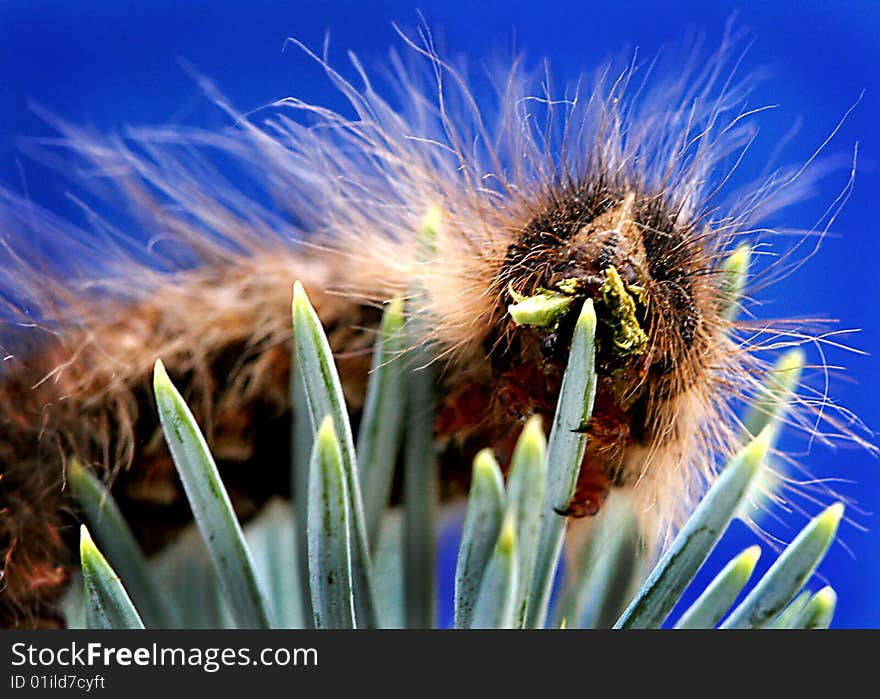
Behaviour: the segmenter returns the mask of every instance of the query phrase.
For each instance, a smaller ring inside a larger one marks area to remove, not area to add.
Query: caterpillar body
[[[286,492],[289,451],[292,283],[301,279],[329,336],[353,418],[361,407],[382,302],[404,296],[438,367],[436,437],[446,494],[459,491],[476,450],[489,445],[504,464],[526,417],[553,413],[575,318],[586,298],[597,308],[597,396],[577,491],[564,515],[576,518],[597,514],[612,488],[630,489],[652,538],[674,528],[743,436],[733,407],[758,392],[770,369],[760,357],[763,336],[794,345],[808,337],[800,330],[752,319],[735,320],[730,270],[723,262],[739,243],[753,244],[763,218],[800,194],[801,174],[780,170],[729,203],[721,200],[725,177],[751,138],[745,87],[727,69],[728,45],[707,61],[693,60],[681,77],[648,90],[633,86],[640,69],[607,70],[559,98],[518,63],[493,75],[495,97],[478,100],[463,73],[441,60],[425,30],[420,43],[404,37],[415,64],[391,55],[391,98],[383,98],[355,58],[358,87],[315,55],[348,103],[345,114],[290,98],[243,118],[204,80],[203,88],[230,116],[230,128],[213,132],[177,128],[131,130],[125,139],[95,137],[63,125],[66,142],[89,167],[89,184],[111,199],[150,244],[142,247],[113,220],[89,211],[90,233],[81,231],[7,192],[1,196],[5,235],[3,283],[9,318],[0,388],[0,566],[0,626],[53,626],[61,623],[55,607],[71,571],[72,505],[65,487],[65,461],[73,455],[105,475],[147,551],[161,547],[190,516],[159,429],[149,385],[153,362],[161,357],[201,423],[241,517],[253,513],[271,493]],[[216,160],[232,161],[247,187],[223,174]],[[64,273],[44,263],[48,243]],[[432,230],[429,256],[418,231]]]

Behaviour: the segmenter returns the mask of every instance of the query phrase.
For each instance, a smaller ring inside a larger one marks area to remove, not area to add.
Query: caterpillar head
[[[550,202],[529,222],[508,249],[499,277],[508,294],[506,335],[493,345],[495,366],[504,372],[517,364],[536,364],[558,374],[566,355],[574,324],[584,299],[593,299],[597,313],[597,369],[601,382],[602,398],[624,413],[646,411],[647,403],[662,396],[665,400],[690,387],[701,376],[714,334],[722,323],[718,281],[711,252],[705,249],[697,231],[658,197],[641,196],[634,191],[616,192],[595,185],[572,187]],[[637,431],[650,431],[644,415]]]

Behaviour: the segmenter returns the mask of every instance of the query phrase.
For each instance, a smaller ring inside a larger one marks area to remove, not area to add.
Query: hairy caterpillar
[[[189,515],[158,428],[148,382],[154,359],[161,357],[202,423],[240,512],[247,517],[272,493],[286,490],[289,442],[290,292],[293,279],[302,279],[331,338],[349,404],[358,411],[382,301],[405,295],[438,359],[439,397],[436,434],[449,491],[466,475],[473,452],[490,444],[504,463],[525,417],[552,413],[573,321],[585,298],[598,306],[600,384],[578,491],[566,515],[596,514],[611,487],[632,489],[650,531],[674,526],[713,475],[714,454],[727,455],[741,439],[733,404],[755,394],[769,371],[757,354],[764,338],[796,344],[810,336],[798,327],[729,317],[722,262],[740,240],[752,242],[763,218],[799,195],[803,173],[778,171],[731,203],[719,199],[727,174],[751,139],[745,88],[726,65],[727,46],[701,65],[696,57],[681,78],[645,89],[636,66],[605,72],[574,91],[558,96],[517,63],[495,77],[495,98],[477,102],[464,75],[440,59],[426,32],[421,44],[404,39],[419,58],[414,67],[392,56],[394,97],[383,98],[356,60],[358,88],[316,55],[348,102],[347,115],[294,99],[282,100],[263,122],[241,117],[205,84],[236,125],[220,132],[173,129],[139,130],[126,140],[97,138],[66,126],[67,140],[100,178],[91,183],[122,206],[124,221],[152,239],[146,252],[115,222],[90,213],[91,236],[5,192],[2,217],[17,243],[4,247],[3,286],[12,319],[6,335],[0,425],[2,496],[0,626],[57,624],[54,605],[70,570],[64,464],[71,453],[107,474],[146,548],[155,550]],[[233,161],[249,186],[228,179],[212,158]],[[416,234],[424,225],[429,211],[433,252],[427,259]],[[62,273],[44,263],[47,243],[55,245]]]

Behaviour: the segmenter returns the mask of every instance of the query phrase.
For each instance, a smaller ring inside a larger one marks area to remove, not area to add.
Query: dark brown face
[[[546,324],[521,325],[512,330],[509,323],[504,339],[493,338],[492,355],[498,369],[504,371],[520,361],[560,362],[565,360],[573,326],[583,300],[591,297],[596,305],[598,366],[600,375],[607,377],[629,374],[629,387],[651,375],[661,376],[672,372],[693,347],[701,320],[692,281],[706,264],[697,256],[685,233],[678,229],[674,215],[652,200],[637,200],[634,195],[598,190],[572,191],[568,197],[552,202],[526,226],[518,240],[509,247],[501,273],[502,285],[518,298],[548,293],[572,298],[565,312]],[[631,400],[621,395],[623,403]]]
[[[589,190],[571,190],[567,196],[552,202],[524,228],[518,240],[509,246],[499,279],[508,296],[497,308],[499,333],[487,340],[486,349],[492,363],[497,388],[493,398],[495,413],[515,423],[532,414],[553,415],[575,321],[586,298],[594,300],[598,322],[596,333],[598,388],[582,478],[593,491],[581,499],[590,503],[579,514],[593,514],[604,497],[601,483],[621,482],[624,451],[631,445],[647,445],[662,426],[656,406],[684,386],[681,376],[699,340],[702,312],[695,296],[704,286],[706,261],[690,232],[678,229],[675,216],[655,201],[600,188]],[[517,313],[536,298],[557,310],[547,315]]]

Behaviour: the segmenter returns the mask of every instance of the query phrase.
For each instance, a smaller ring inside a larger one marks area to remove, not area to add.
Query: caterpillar
[[[339,112],[292,97],[242,117],[205,78],[200,86],[229,116],[230,127],[213,131],[179,127],[131,129],[124,138],[99,136],[60,122],[61,140],[85,174],[81,185],[117,208],[104,216],[84,204],[88,225],[84,230],[5,190],[0,197],[4,233],[2,283],[6,317],[0,396],[0,626],[52,627],[64,624],[56,607],[73,565],[70,543],[76,511],[64,483],[67,460],[74,455],[107,479],[146,551],[160,549],[190,517],[159,429],[149,383],[153,362],[161,357],[203,427],[240,516],[250,517],[272,493],[286,493],[290,445],[291,289],[295,279],[304,284],[330,339],[353,418],[360,411],[383,301],[403,296],[437,368],[436,444],[447,498],[461,492],[475,451],[489,445],[504,465],[526,418],[552,415],[575,319],[586,298],[596,303],[598,390],[576,493],[564,515],[574,520],[598,514],[612,489],[632,491],[649,538],[673,530],[714,476],[715,464],[735,450],[743,434],[735,408],[759,394],[770,370],[761,350],[812,340],[803,326],[736,316],[725,260],[736,247],[757,245],[769,215],[801,196],[808,178],[800,168],[776,170],[750,190],[724,199],[725,181],[749,145],[759,108],[747,107],[748,77],[736,77],[729,35],[712,57],[696,53],[667,81],[635,62],[615,71],[613,64],[557,95],[547,75],[527,69],[519,59],[491,74],[492,89],[477,94],[467,73],[441,58],[426,28],[415,39],[401,32],[407,55],[392,52],[381,88],[354,57],[351,80],[303,45],[347,103]],[[810,416],[821,409],[833,430],[860,441],[824,401],[803,401],[788,419],[814,431]],[[417,233],[428,226],[433,233],[428,257]],[[784,256],[758,283],[786,265]]]

